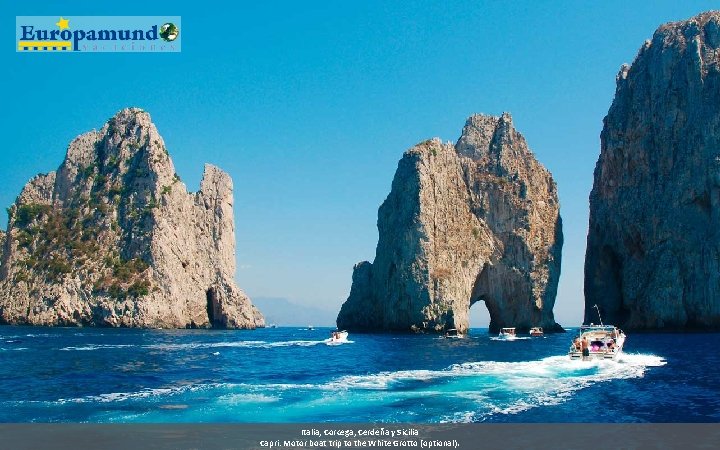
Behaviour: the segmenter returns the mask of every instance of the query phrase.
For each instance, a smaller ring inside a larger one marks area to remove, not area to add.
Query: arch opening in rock
[[[495,269],[494,265],[486,262],[476,278],[469,304],[469,308],[481,301],[488,313],[488,327],[491,332],[497,332],[504,326],[500,317],[500,312],[498,303],[492,294],[492,289],[493,273]]]
[[[474,302],[470,303],[469,313],[468,317],[469,321],[468,329],[485,329],[489,328],[490,320],[490,314],[485,301],[483,300],[477,300]]]

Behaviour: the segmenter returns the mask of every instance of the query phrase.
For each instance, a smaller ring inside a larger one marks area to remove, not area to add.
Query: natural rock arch
[[[351,291],[338,316],[338,327],[354,330],[442,331],[451,328],[467,331],[470,306],[484,300],[490,313],[492,331],[507,326],[523,328],[542,326],[550,330],[561,329],[554,321],[552,312],[560,270],[562,235],[556,187],[549,172],[536,161],[522,137],[513,127],[509,113],[499,117],[477,115],[468,119],[462,135],[455,145],[441,143],[439,139],[426,141],[408,150],[399,162],[390,193],[378,212],[379,239],[374,263],[362,262],[355,266]]]

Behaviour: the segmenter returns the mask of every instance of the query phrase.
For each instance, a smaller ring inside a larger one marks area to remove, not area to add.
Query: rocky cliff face
[[[526,329],[532,326],[542,326],[549,330],[562,330],[553,319],[553,309],[560,270],[562,235],[556,186],[550,174],[531,154],[524,139],[513,127],[510,114],[499,117],[477,115],[469,118],[456,145],[442,143],[437,139],[426,141],[406,151],[399,163],[389,195],[378,211],[379,240],[374,263],[362,262],[355,266],[349,298],[343,305],[337,320],[338,327],[355,330],[442,331],[453,327],[465,332],[468,327],[469,308],[475,302],[484,301],[490,313],[492,330],[510,326]]]
[[[598,322],[593,304],[599,305],[605,322],[612,322],[628,328],[718,328],[720,320],[720,13],[712,11],[682,22],[663,24],[642,47],[632,66],[623,65],[617,77],[616,96],[605,120],[601,138],[601,153],[595,170],[594,184],[590,198],[590,223],[585,268],[586,322]]]
[[[138,109],[124,109],[99,130],[83,134],[70,143],[65,160],[57,171],[35,177],[26,185],[9,211],[9,221],[0,267],[0,321],[13,324],[118,326],[127,327],[208,327],[253,328],[264,325],[262,316],[234,282],[235,252],[232,181],[228,175],[214,166],[206,165],[199,193],[189,193],[177,174],[163,142],[148,114]]]

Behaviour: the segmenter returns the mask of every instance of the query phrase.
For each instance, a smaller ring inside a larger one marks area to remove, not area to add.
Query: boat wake
[[[227,341],[196,343],[186,343],[178,344],[170,343],[148,344],[144,345],[128,344],[91,344],[79,346],[68,346],[57,349],[63,351],[84,351],[107,350],[128,348],[132,348],[167,351],[185,351],[199,349],[238,348],[269,348],[292,347],[308,347],[328,343],[327,339],[321,340],[296,340],[271,342],[263,341]],[[348,343],[353,341],[344,341]]]
[[[330,338],[325,340],[324,339],[324,343],[329,346],[335,346],[354,343],[354,341],[349,340],[345,339],[341,339],[339,340]]]
[[[565,356],[554,356],[535,361],[511,362],[484,361],[456,364],[441,370],[409,370],[340,376],[321,383],[186,383],[181,385],[64,399],[43,403],[43,408],[66,408],[71,405],[102,403],[106,411],[114,411],[114,415],[93,417],[90,421],[228,421],[327,420],[371,420],[381,410],[386,421],[473,422],[493,420],[493,416],[517,414],[538,407],[556,405],[569,400],[580,390],[613,380],[642,378],[648,369],[666,364],[662,357],[646,354],[622,354],[619,360],[571,361]],[[142,412],[128,413],[134,406]],[[193,416],[193,411],[202,411],[201,415]],[[317,344],[325,341],[306,341]]]

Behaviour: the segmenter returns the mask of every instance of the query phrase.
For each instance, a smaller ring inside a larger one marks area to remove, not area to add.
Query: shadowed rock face
[[[720,321],[720,13],[711,11],[682,22],[664,24],[642,47],[632,66],[623,65],[618,75],[615,98],[606,118],[601,136],[601,154],[596,166],[590,202],[590,221],[585,268],[585,322],[598,322],[593,305],[598,304],[604,321],[635,329],[691,328],[719,328]]]
[[[456,145],[444,144],[438,139],[426,141],[406,151],[398,165],[389,195],[378,211],[379,240],[374,263],[362,262],[355,266],[350,296],[342,307],[337,320],[338,327],[353,330],[424,331],[439,332],[452,328],[467,331],[470,305],[478,301],[484,301],[490,313],[492,331],[508,326],[524,329],[541,325],[550,331],[562,329],[554,321],[552,313],[560,270],[562,236],[556,187],[549,172],[533,157],[524,139],[513,127],[510,114],[499,117],[479,115],[470,117]]]
[[[0,264],[0,322],[13,324],[145,327],[205,327],[252,328],[263,325],[263,317],[234,282],[235,252],[232,181],[228,175],[214,166],[206,165],[199,193],[189,193],[177,175],[163,142],[148,114],[138,109],[124,109],[107,122],[101,130],[83,134],[70,143],[65,160],[57,172],[37,176],[28,183],[9,210],[9,221]]]

